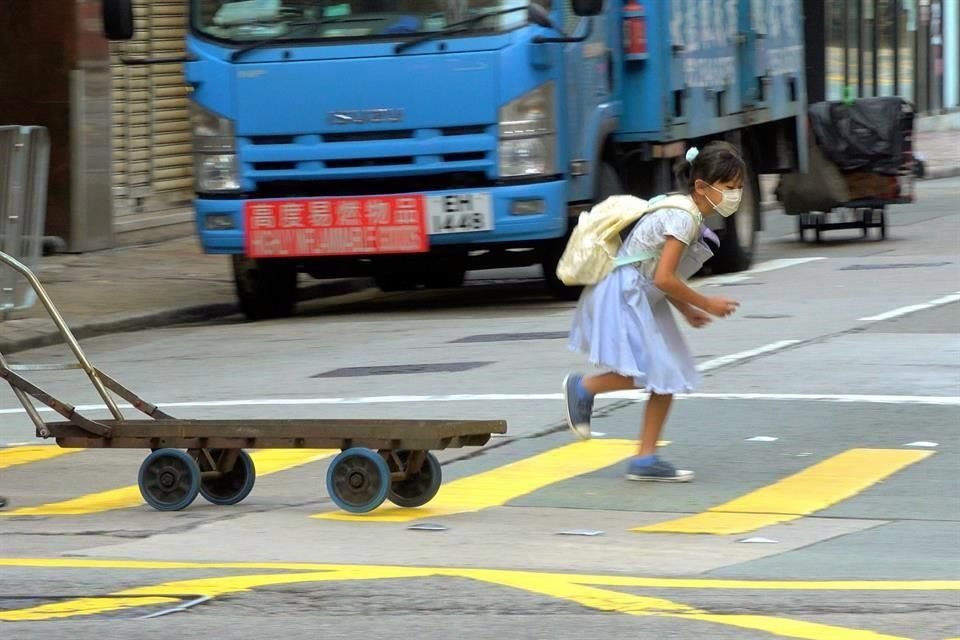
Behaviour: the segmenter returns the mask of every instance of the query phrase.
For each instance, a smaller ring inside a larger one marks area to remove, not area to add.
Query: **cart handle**
[[[39,280],[31,269],[15,258],[0,250],[0,261],[24,276],[34,291],[63,338],[74,354],[78,362],[89,378],[115,420],[120,421],[124,419],[114,399],[107,390],[100,378],[97,371],[90,363],[61,315],[44,289]],[[36,411],[23,393],[18,393],[14,391],[33,421],[37,419]]]

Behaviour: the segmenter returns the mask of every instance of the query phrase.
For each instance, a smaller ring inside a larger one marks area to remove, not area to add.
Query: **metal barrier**
[[[0,250],[17,259],[34,271],[38,268],[42,253],[45,218],[50,148],[48,131],[45,127],[25,126],[0,126]],[[12,310],[30,308],[36,301],[35,291],[26,280],[11,270],[4,270],[0,277],[0,311],[5,319]]]

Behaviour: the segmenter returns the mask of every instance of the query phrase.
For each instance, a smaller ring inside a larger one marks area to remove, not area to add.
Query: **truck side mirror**
[[[595,16],[602,13],[604,6],[604,0],[571,0],[573,12],[578,16],[585,17]]]
[[[102,18],[104,35],[111,41],[126,40],[132,39],[134,32],[134,21],[132,4],[131,0],[102,0]]]

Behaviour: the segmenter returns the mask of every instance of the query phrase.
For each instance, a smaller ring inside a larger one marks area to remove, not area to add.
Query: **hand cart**
[[[506,421],[493,420],[244,419],[240,420],[176,419],[140,397],[102,371],[92,366],[33,271],[14,258],[0,251],[0,261],[26,277],[78,362],[65,365],[11,365],[0,352],[0,376],[7,381],[36,428],[38,438],[54,438],[61,448],[139,448],[151,450],[139,469],[138,486],[145,501],[160,512],[185,509],[200,495],[215,505],[233,505],[243,500],[253,488],[256,473],[252,459],[243,449],[340,448],[340,452],[329,465],[325,485],[335,505],[350,513],[367,513],[388,500],[401,507],[419,507],[429,502],[441,487],[441,465],[430,450],[485,445],[493,434],[506,434]],[[59,400],[21,376],[21,371],[48,371],[67,369],[83,369],[113,418],[97,421],[81,414],[73,405]],[[128,420],[123,416],[112,393],[126,401],[149,419]],[[33,404],[35,398],[66,420],[47,423]]]
[[[862,230],[862,237],[867,238],[871,228],[878,228],[881,240],[887,237],[886,207],[890,205],[907,204],[915,201],[914,181],[916,172],[913,148],[913,128],[914,114],[911,104],[902,102],[899,124],[901,139],[900,165],[895,175],[883,175],[866,172],[852,173],[845,176],[851,191],[852,200],[841,203],[826,211],[808,212],[798,214],[798,234],[801,242],[806,240],[806,231],[813,230],[816,243],[821,242],[821,233],[826,230],[857,229]]]

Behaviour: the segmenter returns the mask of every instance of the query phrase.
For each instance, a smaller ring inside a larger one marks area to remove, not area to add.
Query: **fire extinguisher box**
[[[624,59],[628,61],[640,61],[647,60],[649,56],[647,47],[646,14],[644,7],[635,0],[627,0],[623,12]]]

